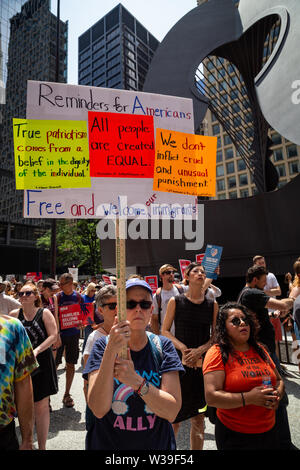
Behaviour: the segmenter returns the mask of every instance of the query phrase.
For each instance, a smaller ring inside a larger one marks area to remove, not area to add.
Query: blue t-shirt
[[[95,418],[94,424],[87,434],[86,445],[86,450],[176,450],[176,443],[172,425],[166,420],[155,415],[147,406],[143,399],[136,394],[132,388],[114,379],[114,390],[111,410],[101,419]],[[149,342],[141,351],[130,351],[136,372],[146,379],[153,385],[158,388],[160,387],[162,374],[167,372],[184,370],[178,355],[171,341],[160,335],[162,346],[163,356],[159,371],[157,371]],[[89,373],[100,368],[101,363],[106,343],[106,338],[101,338],[96,341],[83,373],[83,377],[87,380]]]
[[[73,291],[71,295],[67,295],[62,292],[57,293],[56,295],[58,300],[58,310],[59,312],[59,307],[69,305],[75,304],[84,303],[84,301],[83,296],[79,293],[75,291]],[[70,328],[59,331],[61,335],[68,336],[79,335],[80,333],[79,329],[75,327],[76,328]]]

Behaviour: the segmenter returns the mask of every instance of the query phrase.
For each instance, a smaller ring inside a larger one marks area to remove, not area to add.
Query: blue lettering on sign
[[[59,202],[55,203],[47,202],[38,202],[32,199],[31,198],[31,193],[40,193],[43,191],[39,190],[26,190],[27,194],[27,201],[26,212],[27,216],[30,216],[30,209],[33,207],[29,205],[32,204],[38,204],[39,206],[39,215],[42,216],[50,215],[54,213],[58,215],[62,215],[66,212],[62,209],[62,204]]]
[[[138,96],[136,96],[134,102],[132,112],[132,114],[135,114],[135,109],[141,109],[144,115],[146,115],[146,113],[140,101],[139,100]],[[136,102],[138,102],[138,105],[136,105]]]

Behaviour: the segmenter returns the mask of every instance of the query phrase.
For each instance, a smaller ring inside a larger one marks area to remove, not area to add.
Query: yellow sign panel
[[[86,121],[29,120],[23,119],[13,119],[16,189],[43,189],[66,188],[80,188],[91,187],[90,166],[87,127]]]
[[[192,195],[214,197],[216,192],[216,160],[217,138],[208,136],[196,135],[161,129],[156,129],[156,148],[154,174],[153,185],[153,189],[159,191]]]

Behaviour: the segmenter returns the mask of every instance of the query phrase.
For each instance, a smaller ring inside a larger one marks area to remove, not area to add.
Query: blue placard
[[[202,266],[204,267],[206,274],[207,277],[211,279],[217,279],[218,276],[215,271],[218,266],[219,265],[222,254],[223,247],[214,245],[207,245],[204,257],[202,262]]]

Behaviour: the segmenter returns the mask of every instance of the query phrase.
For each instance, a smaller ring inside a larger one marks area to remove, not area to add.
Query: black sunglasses
[[[136,308],[137,305],[139,305],[141,309],[145,310],[149,309],[152,305],[152,301],[142,300],[141,301],[129,300],[126,305],[127,305],[127,309],[133,310],[132,309]]]
[[[235,317],[230,321],[234,326],[238,326],[237,327],[241,325],[242,321],[246,324],[244,325],[249,325],[249,320],[245,317],[241,318],[239,317]]]
[[[24,292],[18,292],[18,296],[21,297],[23,297],[24,294],[27,298],[28,297],[32,294],[34,294],[34,292],[32,291],[26,291]]]
[[[117,303],[116,302],[112,302],[110,303],[106,303],[101,305],[101,307],[103,307],[108,306],[109,310],[115,310],[117,306]]]
[[[163,274],[167,274],[168,275],[173,274],[176,272],[172,270],[167,270],[169,271],[164,271]]]

